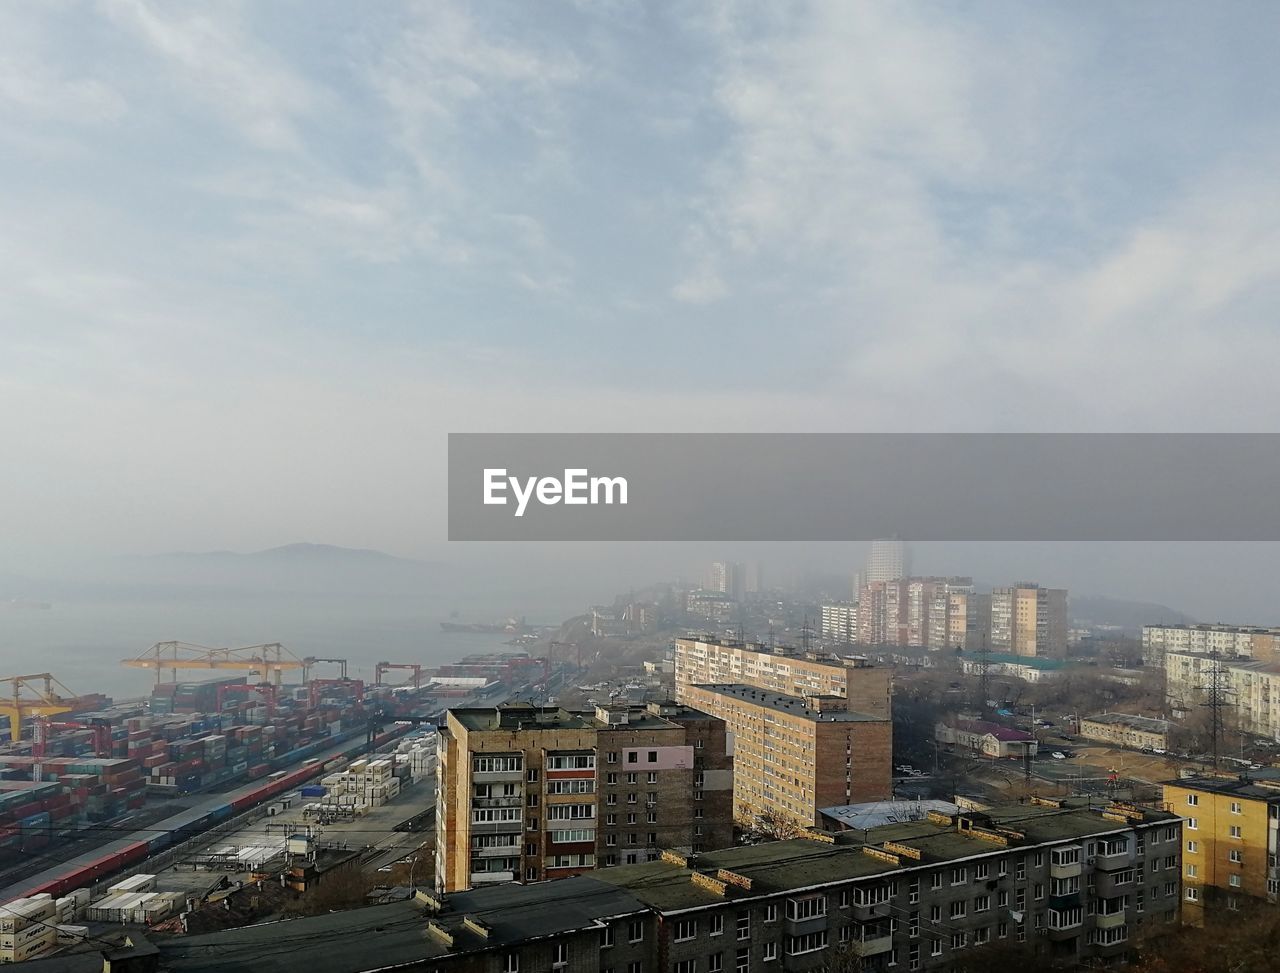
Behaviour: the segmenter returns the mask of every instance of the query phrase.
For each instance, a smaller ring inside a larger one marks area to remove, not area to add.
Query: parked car
[[[1053,751],[1051,755],[1053,759],[1057,759],[1061,760],[1066,759],[1066,754],[1061,751]]]

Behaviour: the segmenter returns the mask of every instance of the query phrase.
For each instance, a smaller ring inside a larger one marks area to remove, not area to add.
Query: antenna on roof
[[[804,617],[801,632],[801,639],[802,651],[806,653],[810,652],[812,638],[813,634],[813,630],[809,623],[809,618],[806,611]]]

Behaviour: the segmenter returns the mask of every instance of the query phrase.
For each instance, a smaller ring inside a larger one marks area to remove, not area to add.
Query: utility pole
[[[811,650],[811,646],[813,631],[809,623],[807,612],[804,617],[801,632],[802,651],[807,654]]]
[[[1210,652],[1210,667],[1207,673],[1209,678],[1205,701],[1201,705],[1209,709],[1212,763],[1215,773],[1219,768],[1219,753],[1220,745],[1225,735],[1224,708],[1232,704],[1229,699],[1231,692],[1226,685],[1226,669],[1220,665],[1219,651],[1215,649]]]
[[[986,636],[984,632],[978,651],[979,684],[980,690],[980,710],[985,711],[990,698],[989,679],[989,654]]]

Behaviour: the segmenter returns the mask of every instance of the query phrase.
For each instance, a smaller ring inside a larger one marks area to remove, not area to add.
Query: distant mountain
[[[1196,622],[1193,617],[1162,604],[1110,598],[1102,596],[1072,596],[1068,599],[1072,624],[1077,627],[1104,626],[1115,626],[1137,634],[1144,624],[1188,624]]]
[[[280,561],[293,563],[334,564],[386,564],[421,565],[427,563],[399,557],[371,549],[354,549],[334,545],[300,542],[247,553],[228,551],[194,552],[176,552],[150,556],[154,558],[170,558],[221,562],[239,560],[252,560],[260,562]]]

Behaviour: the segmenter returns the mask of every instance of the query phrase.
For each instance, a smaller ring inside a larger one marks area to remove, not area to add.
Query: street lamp
[[[416,893],[416,887],[413,880],[414,872],[418,858],[416,855],[410,859],[409,885],[410,889],[410,896],[413,897]]]

